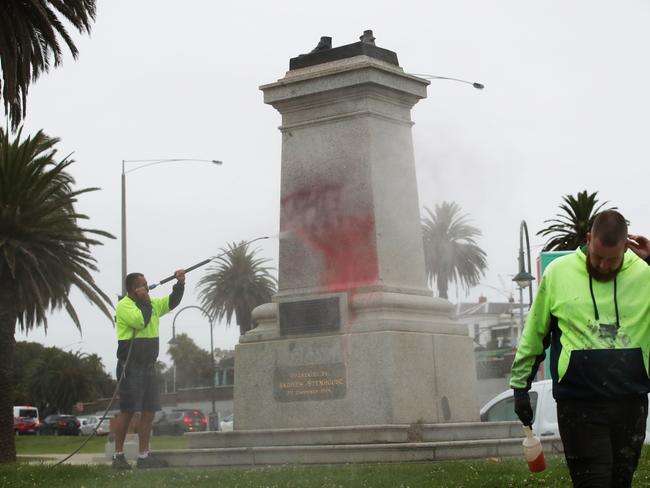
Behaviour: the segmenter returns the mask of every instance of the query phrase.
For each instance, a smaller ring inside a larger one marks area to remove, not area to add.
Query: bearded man
[[[568,467],[575,487],[630,487],[644,440],[648,410],[650,337],[650,241],[641,235],[629,235],[626,219],[613,209],[598,214],[587,237],[587,244],[573,253],[554,260],[546,269],[527,319],[513,364],[510,386],[514,389],[515,411],[524,425],[532,425],[533,415],[528,391],[550,344],[550,369],[553,382],[553,395],[557,404],[558,423]]]

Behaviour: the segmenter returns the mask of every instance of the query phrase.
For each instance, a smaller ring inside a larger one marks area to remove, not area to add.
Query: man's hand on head
[[[629,233],[627,241],[627,248],[632,250],[635,253],[642,259],[647,259],[650,255],[650,240],[643,236],[630,234]]]
[[[174,275],[177,281],[180,283],[184,284],[185,282],[185,275],[186,273],[184,269],[180,269],[180,270],[175,271]]]

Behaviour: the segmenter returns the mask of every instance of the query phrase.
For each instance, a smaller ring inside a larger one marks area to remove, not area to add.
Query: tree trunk
[[[13,419],[13,374],[15,343],[14,335],[17,318],[14,296],[15,297],[13,286],[4,279],[0,283],[0,341],[0,464],[16,462],[16,455]]]
[[[238,325],[240,329],[240,335],[243,335],[247,332],[252,329],[252,310],[250,310],[245,307],[238,307],[235,311],[236,320]]]
[[[448,286],[449,282],[447,274],[439,273],[436,282],[439,294],[439,298],[448,299]]]

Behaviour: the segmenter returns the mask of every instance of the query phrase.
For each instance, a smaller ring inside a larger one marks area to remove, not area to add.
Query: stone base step
[[[190,449],[210,448],[217,448],[281,446],[369,444],[414,443],[429,443],[433,442],[523,438],[521,424],[517,422],[469,422],[465,423],[392,425],[355,426],[290,429],[249,430],[228,432],[201,432],[188,434]]]
[[[205,448],[156,451],[157,455],[166,460],[173,466],[207,467],[212,466],[245,466],[291,464],[319,464],[440,461],[456,459],[471,459],[497,457],[523,456],[521,438],[508,438],[504,439],[491,439],[433,442],[378,443],[368,444],[316,445],[270,446],[215,448]],[[542,440],[546,454],[558,454],[562,452],[562,445],[559,437],[547,437]]]

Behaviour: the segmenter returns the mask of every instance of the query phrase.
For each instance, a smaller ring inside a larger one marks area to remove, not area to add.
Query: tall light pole
[[[471,85],[476,89],[481,90],[485,88],[485,85],[477,82],[473,82],[461,79],[449,77],[441,76],[426,74],[417,74],[409,73],[413,76],[416,76],[421,78],[433,80],[434,79],[447,80],[459,82]]]
[[[522,220],[520,226],[520,242],[518,262],[519,266],[519,272],[513,277],[513,281],[516,282],[519,287],[520,301],[520,334],[523,333],[524,322],[523,299],[523,291],[527,286],[529,289],[529,310],[533,300],[532,291],[532,282],[534,281],[534,277],[531,273],[531,262],[529,236],[527,226],[525,220]],[[524,263],[524,235],[525,237],[527,260],[527,270]]]
[[[210,326],[210,345],[211,367],[211,391],[212,415],[215,415],[215,399],[214,394],[216,369],[214,357],[213,334],[213,317],[203,308],[196,305],[189,305],[178,310],[174,316],[172,327],[172,341],[175,341],[175,322],[180,313],[189,309],[196,309],[201,311],[205,315],[209,322]],[[173,376],[173,391],[176,392],[176,366],[174,361]]]
[[[127,260],[126,217],[126,174],[151,166],[160,164],[176,162],[204,162],[221,165],[222,161],[216,160],[179,158],[163,159],[122,160],[121,189],[121,252],[122,256],[121,263],[121,284],[122,296],[126,295],[126,289],[125,280],[127,272]],[[146,163],[126,171],[125,166],[130,163]]]

